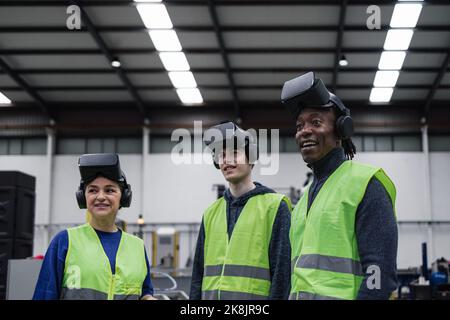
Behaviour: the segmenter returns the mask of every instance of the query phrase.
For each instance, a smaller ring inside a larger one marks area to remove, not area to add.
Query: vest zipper
[[[115,275],[111,273],[112,275],[110,285],[108,296],[108,300],[114,300],[114,293],[115,279]]]

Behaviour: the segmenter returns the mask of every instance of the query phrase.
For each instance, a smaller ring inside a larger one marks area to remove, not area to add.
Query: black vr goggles
[[[335,107],[338,112],[338,117],[336,121],[336,129],[338,134],[341,139],[349,139],[353,133],[353,122],[350,116],[350,111],[337,96],[330,92],[328,90],[321,79],[316,79],[313,71],[305,74],[285,82],[282,89],[281,98],[282,103],[296,120],[302,109],[307,107],[312,108],[324,108]]]
[[[80,157],[78,161],[78,165],[81,177],[80,185],[76,193],[77,201],[80,209],[86,209],[86,204],[85,195],[84,195],[86,184],[94,180],[99,176],[102,176],[111,180],[119,183],[121,187],[122,193],[120,207],[130,207],[132,195],[131,186],[127,183],[125,175],[120,167],[119,156],[116,154],[110,154],[106,153],[104,154],[85,154]]]

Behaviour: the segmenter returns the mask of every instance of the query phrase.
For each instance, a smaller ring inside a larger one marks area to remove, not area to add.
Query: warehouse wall
[[[200,222],[203,211],[216,197],[216,192],[213,188],[213,184],[223,184],[224,181],[219,171],[211,165],[204,164],[176,165],[172,163],[170,154],[149,154],[144,169],[141,155],[121,155],[121,163],[133,190],[133,203],[130,209],[121,209],[120,217],[128,222],[136,222],[139,214],[143,212],[145,221],[150,223],[183,222]],[[382,166],[397,186],[397,212],[399,221],[436,219],[450,221],[450,199],[448,195],[450,176],[450,152],[430,152],[431,190],[431,217],[427,205],[427,195],[426,156],[420,152],[366,152],[357,154],[356,160],[376,165]],[[50,223],[81,223],[85,221],[84,211],[77,209],[74,195],[79,179],[76,163],[78,156],[73,155],[54,155]],[[46,156],[0,156],[0,170],[19,170],[37,177],[36,224],[48,224],[48,214],[45,210],[45,200],[48,195],[47,184],[50,176],[46,168]],[[262,176],[257,165],[254,170],[255,180],[277,189],[293,186],[299,188],[303,184],[307,169],[298,153],[281,153],[280,158],[280,167],[277,175]],[[398,263],[399,268],[419,265],[421,261],[420,245],[429,238],[429,227],[425,224],[399,224],[400,233]],[[430,248],[430,260],[443,256],[450,257],[450,225],[432,225],[433,248]],[[195,240],[182,234],[181,241],[181,265],[183,266],[195,244]],[[49,241],[44,236],[45,230],[36,231],[35,254],[44,253]],[[142,177],[145,173],[145,213],[142,207]]]

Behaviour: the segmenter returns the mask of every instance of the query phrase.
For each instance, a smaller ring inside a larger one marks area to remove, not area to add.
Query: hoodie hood
[[[234,198],[231,193],[229,187],[224,193],[224,197],[226,201],[228,204],[232,204],[235,206],[244,206],[247,201],[252,197],[258,195],[269,193],[275,193],[275,191],[257,182],[254,182],[256,188],[251,190],[237,198]]]

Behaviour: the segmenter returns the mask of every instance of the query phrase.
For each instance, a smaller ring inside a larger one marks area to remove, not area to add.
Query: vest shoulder
[[[364,174],[373,175],[377,172],[381,170],[382,170],[382,168],[377,166],[372,165],[351,160],[347,160],[345,163],[346,167],[347,170],[360,174]]]
[[[221,203],[226,201],[224,197],[223,196],[221,197],[216,200],[210,205],[209,204],[208,208],[204,211],[207,212],[216,207],[220,205]]]
[[[82,231],[88,228],[89,228],[89,224],[86,223],[78,226],[72,227],[66,229],[68,233],[80,231]]]
[[[122,236],[127,238],[127,240],[131,240],[132,241],[141,243],[143,245],[144,243],[142,239],[136,236],[126,232],[122,230]]]

